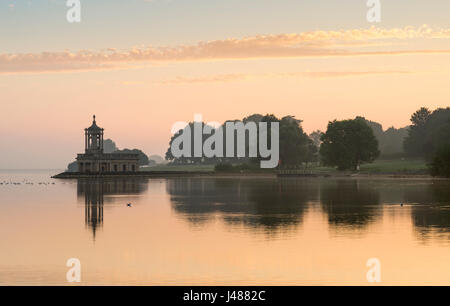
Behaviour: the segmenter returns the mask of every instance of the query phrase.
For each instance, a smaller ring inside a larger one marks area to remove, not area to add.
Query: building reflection
[[[148,187],[148,183],[146,179],[130,178],[116,178],[112,179],[77,179],[77,196],[80,203],[84,198],[85,218],[85,225],[92,231],[94,240],[95,239],[97,230],[102,227],[104,218],[104,203],[109,204],[114,203],[117,196],[124,195],[133,195],[140,194],[146,191]]]
[[[380,222],[385,216],[398,217],[400,213],[407,216],[405,220],[411,219],[414,233],[422,240],[439,235],[450,240],[450,190],[448,181],[388,180],[341,179],[241,178],[193,178],[165,178],[165,189],[170,198],[170,205],[176,216],[187,222],[194,227],[205,230],[210,223],[220,219],[230,230],[247,230],[257,233],[264,233],[268,238],[296,231],[303,223],[305,215],[309,211],[324,219],[331,233],[349,235],[366,233],[370,225]],[[84,202],[85,216],[85,224],[91,230],[94,237],[104,221],[104,208],[108,205],[126,205],[132,195],[137,195],[147,191],[149,182],[145,179],[123,179],[118,178],[109,180],[91,179],[79,179],[77,185],[79,202]]]

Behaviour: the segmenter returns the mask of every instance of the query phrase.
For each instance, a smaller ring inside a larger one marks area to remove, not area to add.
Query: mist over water
[[[200,178],[85,180],[50,180],[51,171],[1,171],[0,179],[0,284],[66,284],[66,261],[70,258],[79,258],[82,268],[81,283],[90,285],[143,284],[150,285],[173,284],[247,284],[366,284],[367,259],[375,257],[381,261],[382,284],[450,284],[448,258],[450,254],[450,180],[393,179],[313,178]]]

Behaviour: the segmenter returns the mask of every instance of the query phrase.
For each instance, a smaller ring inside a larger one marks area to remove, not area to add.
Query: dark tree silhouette
[[[439,176],[450,177],[450,144],[446,144],[441,146],[434,155],[434,156],[431,163],[430,164],[430,171],[433,176]]]
[[[241,122],[245,124],[249,122],[254,122],[258,125],[261,122],[267,122],[268,129],[267,133],[268,147],[271,147],[271,125],[274,121],[279,123],[279,129],[280,159],[283,166],[292,166],[297,165],[317,159],[317,149],[304,131],[301,126],[302,121],[297,119],[293,116],[284,116],[281,120],[271,113],[264,116],[259,114],[253,114],[241,120],[227,120],[222,126],[224,148],[223,157],[216,157],[208,158],[204,157],[198,158],[191,157],[191,158],[184,157],[176,158],[172,155],[170,148],[174,139],[181,135],[183,130],[178,131],[170,140],[168,149],[165,156],[166,160],[172,161],[174,163],[208,163],[223,164],[218,168],[230,168],[232,163],[237,164],[247,163],[256,165],[261,160],[258,148],[257,151],[257,157],[249,157],[249,152],[250,136],[247,130],[245,134],[245,157],[237,157],[237,132],[234,130],[234,157],[226,157],[226,148],[227,130],[224,125],[228,122],[236,123]],[[210,135],[203,135],[202,144]],[[193,156],[193,139],[191,145],[191,156]],[[189,125],[192,132],[193,126],[192,121]],[[257,130],[257,139],[259,139],[259,127]]]
[[[431,112],[426,108],[422,107],[411,116],[411,124],[408,135],[404,143],[405,152],[412,156],[422,157],[430,160],[442,146],[446,145],[450,142],[449,133],[445,130],[448,130],[450,125],[450,108],[439,108]]]
[[[410,120],[412,124],[411,125],[407,136],[404,141],[404,148],[405,152],[412,156],[424,156],[426,151],[425,147],[426,127],[427,122],[430,117],[431,113],[428,108],[422,107],[411,116]]]
[[[374,161],[378,157],[380,153],[378,149],[378,142],[372,130],[364,120],[360,118],[350,120],[337,121],[329,122],[326,133],[321,138],[322,142],[320,150],[320,154],[324,165],[336,167],[340,170],[345,170],[349,169],[358,170],[361,163],[365,162],[369,163]]]

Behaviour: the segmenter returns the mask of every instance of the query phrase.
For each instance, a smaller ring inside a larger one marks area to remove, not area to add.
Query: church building
[[[83,173],[100,173],[133,172],[137,172],[139,168],[139,155],[131,153],[104,153],[103,151],[104,129],[97,126],[94,114],[92,125],[88,128],[85,129],[85,153],[77,155],[78,172]]]

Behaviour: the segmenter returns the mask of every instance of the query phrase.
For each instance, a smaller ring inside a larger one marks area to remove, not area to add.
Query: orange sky
[[[202,114],[205,121],[223,121],[229,119],[239,119],[254,113],[273,113],[278,116],[293,115],[302,120],[304,129],[308,132],[318,129],[324,130],[329,120],[352,118],[359,115],[382,124],[385,129],[391,126],[402,127],[409,124],[410,115],[422,105],[432,109],[449,106],[450,88],[450,29],[436,26],[417,26],[385,27],[366,24],[365,27],[329,30],[320,30],[259,34],[218,38],[213,40],[181,40],[177,43],[104,49],[68,50],[62,47],[57,51],[33,50],[0,52],[0,98],[2,110],[0,114],[0,168],[63,168],[83,150],[83,129],[90,126],[92,115],[96,113],[98,124],[105,129],[105,137],[113,139],[120,148],[138,148],[149,154],[164,154],[167,148],[172,124],[178,121],[191,121],[195,113]]]

